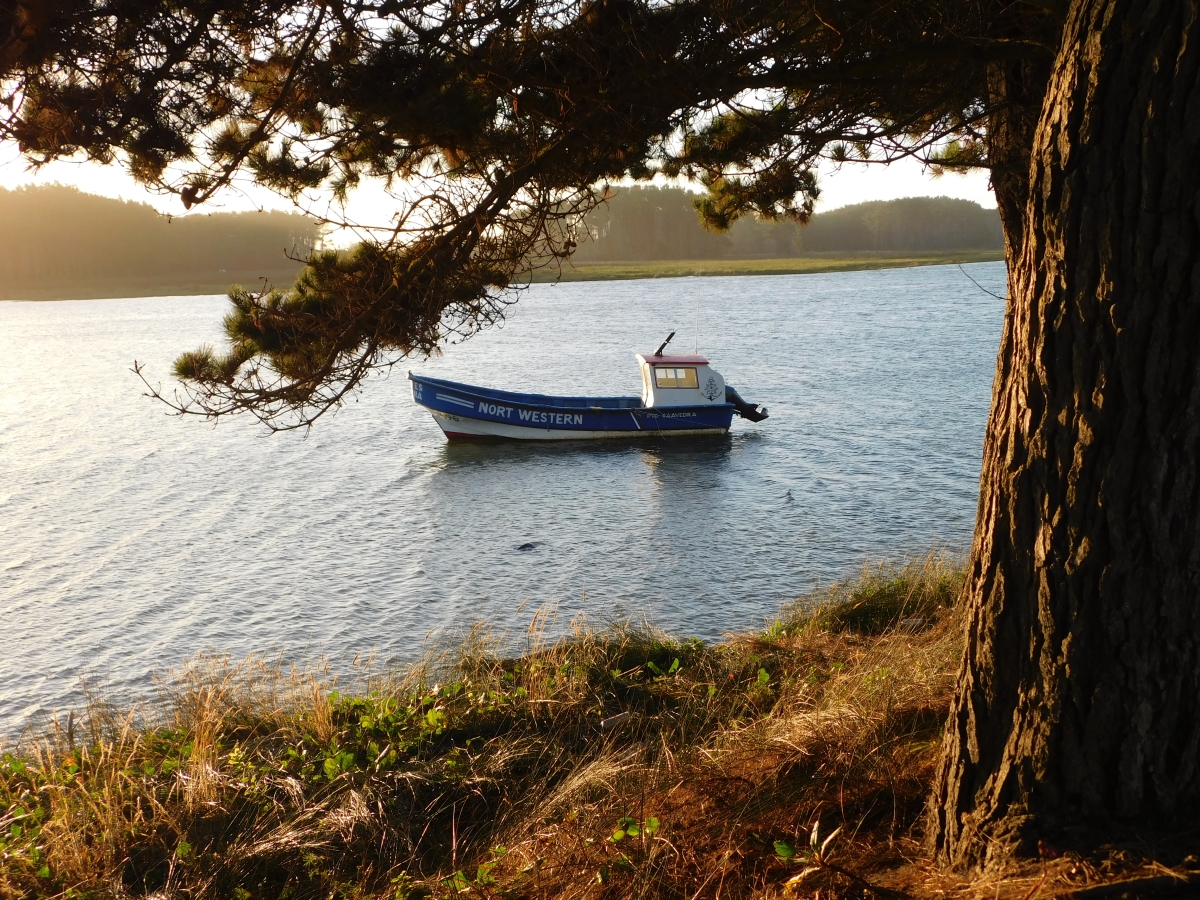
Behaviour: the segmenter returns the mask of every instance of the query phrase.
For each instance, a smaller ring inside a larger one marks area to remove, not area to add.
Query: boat
[[[448,439],[578,440],[619,437],[712,435],[727,433],[735,414],[756,423],[769,417],[767,408],[746,402],[701,355],[665,355],[674,331],[654,354],[636,354],[644,386],[640,397],[555,396],[504,391],[409,373],[415,402],[429,410]]]

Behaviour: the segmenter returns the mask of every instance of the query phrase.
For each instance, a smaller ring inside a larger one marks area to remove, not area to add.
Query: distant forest
[[[574,258],[577,263],[658,260],[786,258],[817,254],[908,253],[1002,249],[1003,243],[998,213],[970,201],[940,197],[868,202],[815,215],[807,226],[747,220],[737,223],[728,234],[716,234],[703,230],[691,201],[695,194],[683,188],[617,187],[614,198],[587,217],[588,239],[582,240]]]
[[[234,282],[253,288],[264,277],[279,286],[290,286],[301,266],[287,256],[306,257],[319,236],[318,225],[300,215],[275,212],[193,214],[169,219],[145,204],[104,198],[57,185],[8,190],[0,189],[0,299],[39,299],[223,292]]]
[[[233,283],[256,287],[263,278],[280,287],[290,286],[301,265],[288,257],[304,258],[320,237],[319,225],[299,215],[278,212],[193,214],[169,219],[145,204],[108,199],[58,185],[0,191],[0,300],[222,293]],[[703,230],[692,205],[693,193],[681,188],[624,187],[585,220],[589,237],[581,241],[574,260],[577,264],[677,260],[774,259],[821,255],[912,254],[1001,249],[1002,239],[998,214],[968,201],[945,198],[915,198],[865,203],[819,214],[804,229],[791,223],[740,222],[726,235]]]

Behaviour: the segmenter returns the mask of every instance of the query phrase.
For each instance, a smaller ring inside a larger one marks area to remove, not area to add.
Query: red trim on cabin
[[[697,355],[663,356],[647,355],[643,357],[648,364],[652,365],[706,365],[710,362],[705,358]]]

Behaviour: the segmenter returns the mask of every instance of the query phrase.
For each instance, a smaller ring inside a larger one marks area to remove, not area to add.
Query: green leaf
[[[672,663],[668,670],[668,674],[673,674],[679,670],[681,664],[679,659],[675,658]]]
[[[775,841],[774,846],[777,856],[784,860],[790,860],[796,856],[797,852],[795,847],[786,841]]]
[[[658,819],[655,817],[647,817],[643,824],[644,831],[649,836],[653,836],[659,829],[660,824]]]
[[[649,670],[656,675],[662,677],[664,673],[659,666],[658,666],[652,661],[647,661],[646,665]]]
[[[764,686],[770,681],[770,674],[763,668],[759,668],[757,679],[759,685]]]
[[[41,869],[38,870],[36,874],[38,878],[45,879],[49,879],[51,876],[50,868],[48,865],[44,865]]]
[[[628,836],[637,836],[640,832],[636,819],[629,817],[622,817],[617,824],[617,829],[610,838],[611,841],[618,842]]]
[[[333,780],[342,772],[337,758],[335,757],[325,758],[323,765],[323,769],[325,774],[328,779]]]
[[[187,859],[191,855],[193,847],[185,840],[182,839],[178,841],[175,850],[175,856],[181,860]]]

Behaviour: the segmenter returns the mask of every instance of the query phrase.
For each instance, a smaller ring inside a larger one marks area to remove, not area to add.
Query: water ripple
[[[118,697],[151,695],[151,674],[207,647],[237,655],[266,650],[343,660],[375,648],[382,660],[401,661],[417,655],[430,631],[479,621],[522,622],[540,604],[558,604],[560,625],[580,610],[599,620],[644,614],[666,628],[707,638],[759,624],[789,598],[878,556],[969,542],[976,500],[980,451],[1003,309],[952,266],[823,275],[585,283],[532,287],[507,324],[412,369],[444,377],[533,392],[637,394],[641,383],[632,358],[677,328],[676,348],[699,346],[743,396],[771,407],[771,420],[756,426],[738,422],[727,439],[651,444],[619,442],[566,446],[448,445],[428,414],[413,405],[405,378],[374,378],[358,399],[308,435],[265,436],[249,419],[207,425],[165,416],[128,370],[135,357],[164,382],[174,353],[218,338],[223,297],[0,304],[0,735],[16,733],[28,716],[79,704],[81,676]],[[1004,266],[981,263],[970,272],[984,287],[1002,294]]]

